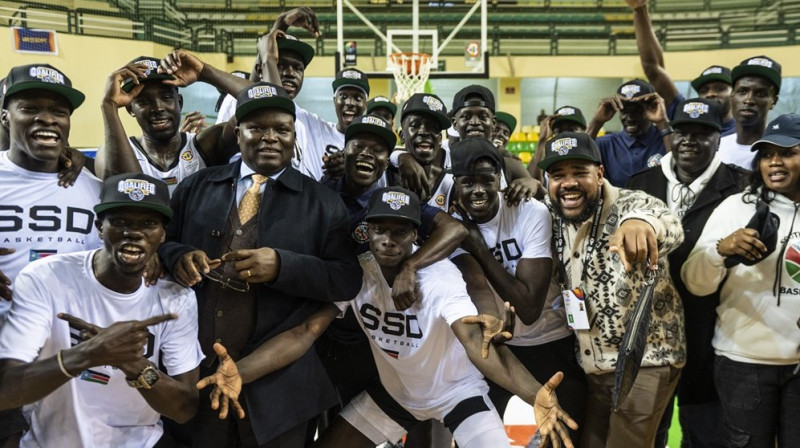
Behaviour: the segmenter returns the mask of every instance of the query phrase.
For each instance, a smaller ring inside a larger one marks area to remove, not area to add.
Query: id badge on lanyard
[[[585,293],[583,289],[579,287],[580,288],[568,289],[562,290],[562,296],[564,301],[567,317],[569,327],[574,330],[588,330],[590,327],[587,314],[585,300]]]
[[[562,296],[564,303],[567,316],[568,326],[574,330],[586,330],[590,329],[586,303],[586,295],[585,290],[581,287],[570,289],[566,288],[567,279],[563,253],[564,245],[563,224],[560,218],[557,222],[558,228],[556,246],[559,261],[559,275],[562,288]],[[585,281],[587,274],[587,265],[592,261],[592,253],[595,247],[603,203],[601,198],[597,206],[594,216],[588,242],[586,249],[586,254],[581,271],[581,285]]]

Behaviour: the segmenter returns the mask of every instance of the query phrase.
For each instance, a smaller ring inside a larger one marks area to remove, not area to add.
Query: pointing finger
[[[177,314],[173,313],[169,313],[161,315],[152,317],[142,321],[138,322],[138,326],[142,328],[147,327],[161,323],[166,321],[173,320],[178,318]]]
[[[102,328],[95,325],[87,322],[81,319],[66,313],[58,313],[57,316],[58,318],[67,322],[79,330],[83,330],[91,332],[98,332],[102,330]]]

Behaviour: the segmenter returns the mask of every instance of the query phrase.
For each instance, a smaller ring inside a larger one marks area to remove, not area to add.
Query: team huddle
[[[371,97],[368,75],[351,67],[338,72],[331,86],[337,122],[326,121],[296,104],[314,48],[286,33],[294,25],[318,35],[317,17],[308,7],[285,11],[258,41],[258,56],[251,74],[230,74],[183,50],[137,58],[107,76],[101,107],[104,134],[94,160],[69,146],[70,116],[86,99],[65,73],[47,63],[12,67],[2,81],[0,133],[0,447],[397,447],[510,447],[502,417],[514,394],[533,407],[538,433],[532,444],[574,447],[664,447],[676,396],[686,446],[789,447],[799,445],[800,243],[800,115],[786,114],[766,123],[780,91],[781,65],[767,56],[750,57],[732,69],[711,65],[691,83],[699,97],[684,99],[671,80],[643,2],[631,1],[641,60],[649,81],[631,79],[602,101],[588,123],[580,109],[566,104],[541,121],[540,146],[528,168],[506,148],[518,120],[498,109],[491,89],[466,85],[449,102],[431,93],[415,93],[398,107],[389,97]],[[181,123],[181,87],[204,81],[220,91],[218,124]],[[128,136],[119,115],[122,108],[136,119],[142,136]],[[601,127],[619,113],[623,131],[598,137]]]

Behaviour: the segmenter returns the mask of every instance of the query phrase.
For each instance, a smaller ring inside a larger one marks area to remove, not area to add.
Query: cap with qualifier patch
[[[385,108],[391,111],[393,117],[397,112],[397,106],[388,98],[382,96],[378,96],[369,100],[367,103],[366,113],[369,114],[374,110],[380,108]]]
[[[290,35],[285,35],[285,38],[278,38],[277,41],[278,49],[279,53],[285,50],[289,50],[298,53],[301,57],[305,66],[309,65],[315,54],[314,48],[310,45]]]
[[[770,81],[776,88],[776,94],[779,93],[781,85],[781,73],[782,69],[780,64],[776,61],[766,56],[760,55],[743,60],[740,64],[733,68],[731,75],[732,81],[735,84],[738,79],[750,75],[763,77]]]
[[[334,92],[338,91],[341,87],[354,87],[363,91],[368,97],[370,90],[368,76],[359,70],[351,68],[347,68],[338,72],[332,85]]]
[[[433,94],[423,93],[415,93],[403,105],[401,113],[401,122],[407,114],[414,113],[430,116],[438,121],[443,130],[451,127],[451,121],[448,117],[446,108],[442,100],[437,96]]]
[[[282,87],[270,83],[260,82],[241,90],[237,95],[237,105],[235,113],[236,118],[239,122],[250,113],[261,109],[274,108],[282,110],[295,117],[295,105],[286,92]]]
[[[553,164],[566,160],[583,160],[599,164],[603,163],[598,146],[592,138],[587,134],[583,133],[564,132],[546,142],[544,159],[538,163],[539,168],[545,171]]]
[[[585,128],[586,126],[586,122],[581,110],[576,107],[567,105],[561,107],[554,112],[557,116],[553,119],[551,123],[551,127],[556,125],[556,123],[563,121],[571,121],[581,125]]]
[[[392,130],[390,124],[381,117],[370,115],[363,115],[355,118],[351,124],[345,129],[345,143],[358,134],[366,133],[375,135],[384,141],[388,146],[389,151],[393,150],[397,142],[397,138],[395,134]]]
[[[129,62],[132,64],[142,65],[148,68],[144,77],[139,77],[139,82],[170,80],[174,79],[175,76],[164,73],[158,73],[157,69],[161,63],[159,59],[147,56],[141,56]],[[135,84],[131,78],[128,78],[123,81],[122,90],[125,92],[129,92],[134,88]]]
[[[495,111],[495,97],[491,90],[481,85],[471,85],[461,89],[454,95],[452,111],[454,115],[461,108],[473,106],[480,106],[488,108],[494,113]]]
[[[418,227],[421,223],[420,202],[418,196],[414,193],[404,188],[396,186],[391,186],[376,190],[370,198],[365,219],[367,221],[378,218],[396,218],[409,221]]]
[[[622,84],[617,90],[617,94],[627,99],[631,99],[653,93],[655,93],[655,88],[649,83],[640,79],[635,79]]]
[[[95,213],[100,213],[117,208],[126,207],[144,208],[155,211],[165,216],[168,220],[173,216],[173,212],[169,205],[170,201],[168,186],[163,181],[141,173],[124,173],[106,178],[103,183],[100,196],[100,203],[94,206]]]
[[[784,114],[779,116],[768,124],[762,137],[751,146],[751,151],[756,151],[763,148],[765,144],[771,144],[785,148],[788,148],[800,145],[800,115],[792,113],[788,114]]]
[[[722,130],[722,112],[718,101],[701,98],[694,98],[685,100],[678,104],[675,110],[673,119],[669,125],[674,127],[678,125],[695,123],[704,125],[712,128],[718,131]]]
[[[450,150],[451,160],[451,169],[453,176],[466,176],[475,174],[474,165],[477,161],[483,158],[487,158],[493,163],[494,167],[492,172],[499,173],[503,168],[504,164],[503,159],[495,146],[490,142],[484,138],[469,138],[455,143]]]
[[[702,86],[707,83],[713,81],[719,81],[727,84],[732,85],[731,72],[729,68],[722,66],[714,65],[705,69],[698,77],[691,81],[691,84],[695,91],[699,91]]]
[[[48,64],[31,64],[13,67],[6,76],[2,89],[2,108],[6,108],[7,99],[20,92],[28,90],[48,90],[61,95],[66,98],[73,111],[82,104],[85,99],[85,95],[73,87],[70,79],[58,69]]]

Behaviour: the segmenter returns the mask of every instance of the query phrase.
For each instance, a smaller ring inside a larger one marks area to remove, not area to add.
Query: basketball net
[[[397,92],[394,99],[396,103],[404,102],[413,94],[423,92],[425,84],[429,77],[431,64],[431,59],[430,55],[423,53],[401,53],[392,53],[389,58],[389,64],[396,82],[397,88]]]

